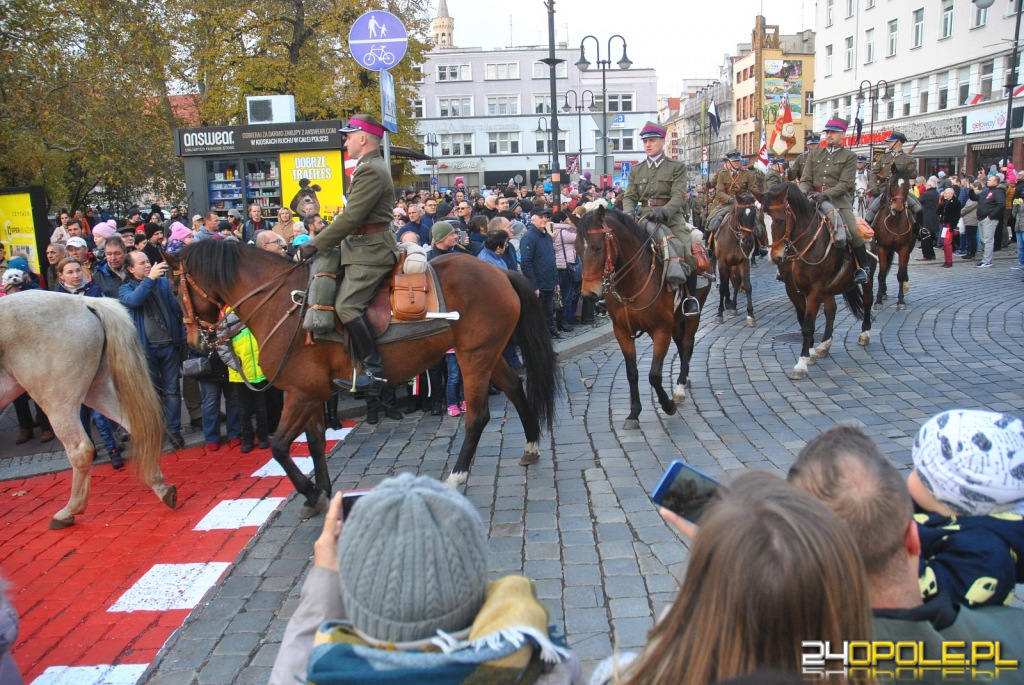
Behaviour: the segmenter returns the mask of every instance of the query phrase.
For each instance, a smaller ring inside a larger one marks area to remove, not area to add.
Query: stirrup
[[[691,295],[684,298],[681,304],[681,310],[684,318],[700,317],[700,304],[696,297]],[[691,302],[696,311],[687,312],[687,304]]]
[[[361,393],[373,396],[379,396],[384,388],[387,384],[387,379],[376,376],[365,370],[355,377],[354,384],[352,379],[346,378],[339,378],[333,379],[333,383],[342,389],[349,392],[356,393]]]
[[[862,284],[867,283],[868,279],[868,274],[867,269],[860,267],[855,271],[853,282],[857,284]]]

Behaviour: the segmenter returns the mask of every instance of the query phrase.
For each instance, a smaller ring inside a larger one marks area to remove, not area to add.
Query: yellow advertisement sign
[[[303,153],[280,153],[283,203],[301,220],[310,214],[318,213],[328,225],[344,206],[343,187],[344,170],[341,151],[316,151]]]
[[[36,242],[32,203],[29,193],[14,193],[10,194],[0,194],[0,240],[7,248],[7,259],[19,256],[25,257],[35,273],[39,273],[39,263]]]

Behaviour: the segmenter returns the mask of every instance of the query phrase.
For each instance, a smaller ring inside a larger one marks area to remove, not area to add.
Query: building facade
[[[638,134],[646,121],[657,119],[656,71],[640,68],[619,69],[614,57],[605,72],[607,100],[607,124],[602,126],[602,75],[590,40],[585,54],[592,64],[585,72],[575,67],[581,49],[561,43],[556,48],[556,59],[564,60],[556,66],[557,97],[551,102],[548,65],[540,61],[548,58],[548,46],[515,47],[496,50],[456,47],[455,21],[442,0],[434,23],[435,43],[424,63],[418,99],[412,103],[420,143],[433,160],[416,163],[414,170],[423,188],[435,181],[439,188],[451,187],[460,176],[468,186],[504,184],[520,175],[524,184],[542,178],[552,163],[551,147],[552,107],[557,110],[559,166],[579,174],[589,170],[596,182],[602,165],[599,157],[607,146],[612,182],[620,181],[624,164],[640,160],[645,156]],[[601,133],[607,129],[607,145]]]
[[[816,22],[818,67],[814,121],[819,130],[827,118],[835,115],[850,121],[852,133],[859,105],[863,127],[859,146],[853,134],[847,140],[857,150],[867,153],[872,140],[875,155],[891,130],[904,132],[918,160],[918,173],[925,176],[939,172],[973,172],[1006,157],[1004,138],[1009,124],[1012,136],[1013,159],[1020,160],[1022,107],[1015,107],[1008,118],[1006,85],[1011,83],[1011,51],[1019,0],[998,0],[987,10],[967,0],[822,0],[817,3]]]
[[[732,144],[732,133],[735,120],[733,114],[732,56],[726,54],[716,76],[690,85],[688,91],[682,94],[679,115],[669,126],[668,152],[672,157],[685,163],[690,181],[693,185],[704,176],[701,169],[706,168],[709,176],[713,176],[722,166],[721,159]],[[713,101],[721,125],[716,134],[708,121],[707,110]],[[707,164],[703,165],[703,151],[706,147],[708,152]]]

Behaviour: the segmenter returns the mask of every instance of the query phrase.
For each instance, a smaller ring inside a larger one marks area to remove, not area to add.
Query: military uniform
[[[663,155],[656,165],[651,165],[648,160],[633,164],[630,171],[628,185],[623,197],[623,211],[629,213],[636,212],[639,217],[645,217],[657,208],[663,210],[667,216],[666,224],[678,240],[669,243],[677,242],[681,249],[678,255],[683,258],[684,280],[695,268],[691,250],[692,238],[692,227],[686,221],[684,211],[688,203],[685,167],[681,162],[669,159]]]
[[[847,228],[847,233],[850,245],[855,248],[865,243],[856,225],[852,201],[855,186],[856,164],[856,154],[846,148],[820,148],[810,152],[802,173],[800,188],[805,194],[822,193],[838,211]]]
[[[749,169],[733,169],[728,167],[721,170],[716,177],[715,193],[713,201],[708,211],[709,216],[707,232],[709,238],[716,231],[724,219],[732,204],[738,200],[740,194],[758,189],[760,185],[760,180],[755,172]],[[756,221],[755,235],[759,244],[763,244],[764,230],[759,217]],[[727,154],[728,161],[739,161],[743,158],[736,149]]]
[[[864,214],[864,218],[871,224],[881,206],[882,197],[887,187],[894,163],[898,169],[905,169],[910,179],[914,179],[917,166],[916,160],[904,151],[889,150],[882,154],[872,168],[871,181],[873,183],[871,191],[874,198]],[[922,209],[918,198],[912,193],[907,194],[907,204],[911,210],[918,218],[918,224],[922,223],[920,219]],[[894,131],[885,141],[889,143],[906,143],[906,138],[904,134]]]
[[[790,171],[791,180],[798,183],[801,179],[803,169],[810,151],[806,150],[798,156],[791,166]]]
[[[392,220],[393,184],[390,172],[379,150],[375,150],[364,154],[352,175],[350,188],[346,196],[345,210],[327,227],[312,239],[312,243],[320,252],[340,245],[340,261],[343,271],[336,303],[337,312],[343,324],[363,315],[382,280],[397,262],[399,252],[393,232],[388,229]]]
[[[776,185],[786,182],[786,180],[779,171],[776,170],[774,165],[769,168],[765,175],[765,191],[772,189]]]

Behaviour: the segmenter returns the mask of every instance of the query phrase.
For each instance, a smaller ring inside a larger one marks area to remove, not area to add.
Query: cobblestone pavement
[[[878,314],[869,347],[856,345],[858,327],[841,304],[832,356],[810,367],[810,379],[794,382],[787,379],[800,347],[778,337],[798,331],[795,316],[771,265],[763,263],[754,271],[756,328],[747,327],[743,315],[714,325],[711,299],[700,330],[691,372],[692,389],[678,415],[669,417],[658,410],[646,382],[650,340],[638,340],[644,407],[638,431],[621,429],[629,406],[623,359],[605,326],[559,344],[585,348],[572,355],[562,353],[558,372],[561,392],[555,431],[542,437],[541,462],[527,469],[517,464],[525,442],[516,413],[502,397],[491,397],[492,420],[483,435],[465,492],[489,524],[491,573],[523,573],[533,579],[553,621],[589,669],[613,650],[640,647],[655,616],[670,603],[687,561],[687,548],[657,514],[647,495],[672,459],[681,457],[710,475],[724,479],[750,468],[784,473],[806,440],[840,421],[861,425],[903,470],[910,461],[909,447],[922,420],[944,409],[966,406],[1024,413],[1018,368],[1023,315],[1021,273],[1008,268],[1017,262],[1004,249],[989,270],[958,259],[953,270],[912,262],[908,311],[898,313],[891,302]],[[143,680],[154,683],[265,683],[287,621],[296,606],[320,522],[298,523],[299,502],[293,497],[244,549],[236,564],[172,638]],[[463,437],[461,419],[417,413],[399,422],[385,420],[377,426],[359,425],[329,459],[336,488],[368,487],[401,470],[438,476],[447,473]]]

